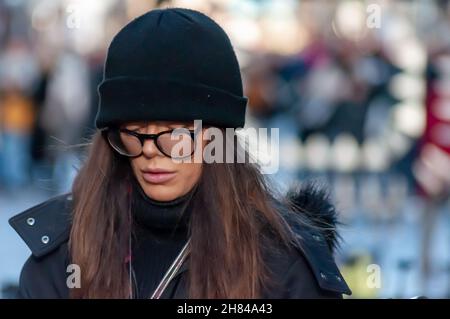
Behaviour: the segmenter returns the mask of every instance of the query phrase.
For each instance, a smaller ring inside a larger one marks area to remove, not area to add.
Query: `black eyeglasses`
[[[146,140],[153,140],[156,146],[161,153],[170,158],[181,159],[192,155],[195,150],[195,131],[184,128],[180,128],[163,131],[156,134],[144,134],[122,128],[106,128],[101,131],[106,137],[113,149],[123,156],[132,157],[137,157],[141,155],[143,151],[143,147]]]

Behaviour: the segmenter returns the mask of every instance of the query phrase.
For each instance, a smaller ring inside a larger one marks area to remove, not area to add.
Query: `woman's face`
[[[193,160],[189,163],[179,161],[175,161],[163,154],[156,146],[153,140],[146,140],[143,147],[143,151],[141,155],[130,159],[130,163],[135,176],[147,196],[158,201],[169,201],[188,193],[199,179],[202,168],[202,163],[196,163]],[[193,123],[160,121],[156,122],[139,122],[127,123],[121,127],[141,134],[156,134],[160,132],[178,128],[186,128],[190,130],[194,129]],[[197,134],[200,141],[202,134]]]

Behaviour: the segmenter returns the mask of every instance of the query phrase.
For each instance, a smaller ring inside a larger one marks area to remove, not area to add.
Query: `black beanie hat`
[[[245,111],[248,99],[243,96],[242,81],[238,62],[229,38],[221,27],[209,17],[197,11],[183,8],[166,8],[153,10],[137,18],[124,27],[114,38],[109,47],[105,64],[104,77],[98,88],[100,100],[96,121],[97,128],[102,128],[129,121],[159,120],[182,121],[192,121],[200,118],[204,123],[221,127],[243,127],[245,122]]]

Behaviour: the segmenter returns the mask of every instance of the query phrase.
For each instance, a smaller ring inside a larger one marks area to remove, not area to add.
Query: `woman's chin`
[[[154,200],[159,201],[170,201],[175,199],[179,197],[178,192],[174,192],[173,186],[171,187],[163,185],[153,185],[149,187],[148,186],[144,188],[144,192],[145,192],[147,196]]]

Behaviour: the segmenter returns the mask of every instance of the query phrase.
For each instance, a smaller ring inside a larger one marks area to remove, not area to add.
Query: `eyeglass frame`
[[[171,133],[176,130],[180,128],[176,128],[159,132],[155,134],[150,134],[140,133],[130,130],[123,128],[112,126],[114,127],[107,127],[100,129],[102,136],[107,140],[109,145],[119,154],[126,157],[133,158],[139,157],[143,154],[145,141],[151,139],[157,148],[163,155],[172,159],[173,157],[165,153],[158,144],[157,140],[160,136],[164,134]],[[130,155],[122,153],[113,146],[107,135],[109,131],[118,130],[118,132],[122,132],[137,137],[141,144],[141,152],[137,155]],[[194,143],[194,147],[191,154],[178,158],[180,159],[185,158],[194,154],[195,150],[195,135],[197,134],[197,130],[189,130],[185,128],[182,128],[188,130],[190,134],[189,134],[191,138]]]

